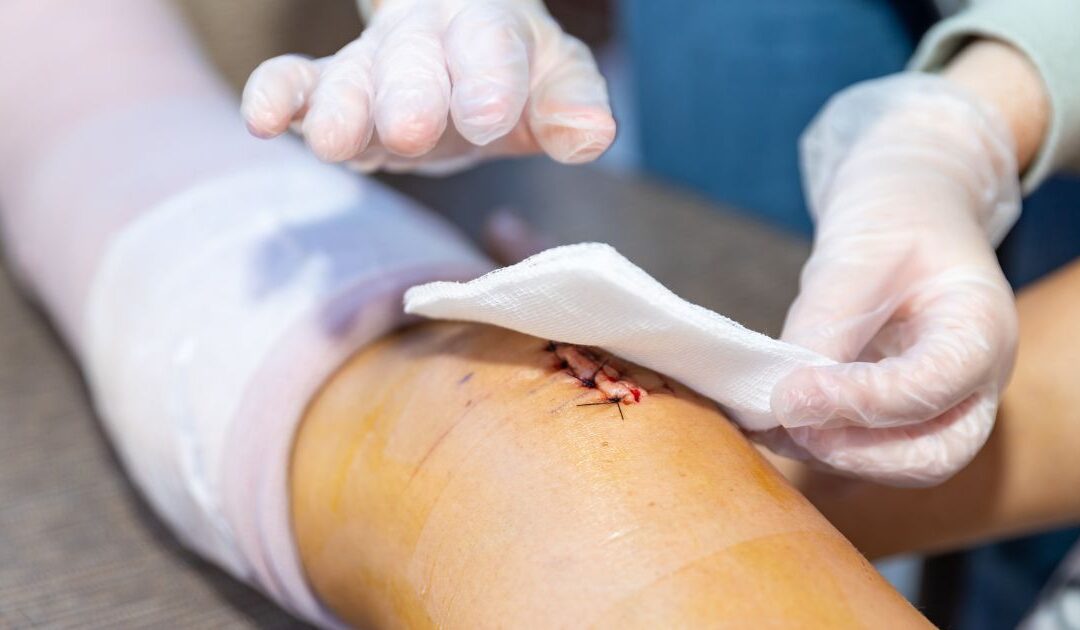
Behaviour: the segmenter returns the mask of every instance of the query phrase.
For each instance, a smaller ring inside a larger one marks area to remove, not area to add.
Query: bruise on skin
[[[547,348],[559,361],[559,367],[565,369],[585,387],[598,390],[611,402],[618,402],[624,404],[636,404],[644,400],[648,394],[640,385],[622,377],[617,369],[609,363],[609,359],[600,360],[589,350],[576,345],[549,342]]]

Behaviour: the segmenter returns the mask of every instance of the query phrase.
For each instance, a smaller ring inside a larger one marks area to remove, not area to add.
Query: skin
[[[303,564],[316,593],[345,620],[361,626],[458,627],[927,627],[927,623],[801,495],[791,488],[709,401],[646,370],[611,360],[621,377],[648,390],[639,404],[609,405],[577,406],[606,399],[563,370],[545,341],[501,329],[469,324],[424,324],[384,340],[352,358],[312,402],[296,439],[291,470],[293,524]]]
[[[999,112],[1012,133],[1018,165],[1021,172],[1029,165],[1043,143],[1050,119],[1050,104],[1046,88],[1035,66],[1022,52],[1003,42],[991,39],[982,39],[969,44],[952,60],[942,73],[944,77],[963,87],[984,102],[990,104]]]
[[[996,427],[982,451],[968,467],[940,486],[920,489],[891,488],[816,472],[792,463],[781,464],[791,478],[815,504],[859,549],[872,558],[910,551],[937,552],[968,546],[981,541],[1080,523],[1080,415],[1080,390],[1076,386],[1076,323],[1080,321],[1080,260],[1025,291],[1019,298],[1020,338],[1017,366],[999,409]]]
[[[339,373],[313,403],[298,435],[292,470],[295,527],[303,563],[319,595],[346,620],[359,624],[424,626],[647,625],[686,626],[897,626],[926,624],[757,454],[706,400],[643,370],[622,366],[651,393],[643,404],[625,406],[623,420],[607,405],[575,406],[601,397],[545,360],[542,341],[494,329],[463,325],[428,325],[392,338],[360,354]],[[1038,316],[1062,308],[1060,284],[1020,301],[1024,328],[1017,377],[1003,406],[1000,427],[975,463],[939,490],[899,490],[803,471],[795,478],[827,515],[871,555],[938,545],[1075,518],[1075,504],[1059,500],[1080,478],[1061,474],[1056,464],[1078,445],[1028,425],[1077,408],[1071,401],[1045,396],[1046,352],[1068,335]],[[1022,53],[999,41],[981,40],[968,45],[943,74],[999,110],[1014,137],[1020,170],[1029,164],[1042,142],[1049,119],[1048,99],[1038,73]],[[1024,442],[1005,441],[1020,417],[1025,417]],[[1005,451],[1017,465],[1002,466]]]
[[[674,383],[666,394],[658,376],[630,369],[643,386],[659,391],[641,404],[627,407],[624,421],[608,406],[575,407],[596,395],[546,362],[540,340],[480,327],[429,324],[387,339],[349,361],[313,402],[297,438],[291,479],[295,524],[303,562],[319,594],[345,618],[359,624],[477,626],[591,625],[884,626],[926,625],[829,524],[767,465],[711,405]],[[0,37],[22,45],[1,74],[16,86],[20,77],[43,77],[66,89],[36,95],[33,107],[10,110],[24,100],[0,100],[1,119],[20,121],[4,127],[7,174],[31,173],[42,147],[102,108],[121,111],[126,103],[180,94],[216,94],[216,86],[176,28],[169,37],[138,38],[149,30],[139,19],[172,20],[155,2],[109,3],[112,19],[76,29],[82,47],[110,50],[126,72],[92,73],[61,58],[68,47],[48,34],[65,33],[75,2],[5,4],[0,24],[37,37]],[[177,65],[162,73],[163,60]]]
[[[295,524],[302,557],[316,590],[345,620],[380,625],[537,625],[656,625],[863,625],[923,621],[764,463],[711,405],[678,385],[655,394],[660,378],[635,368],[629,372],[652,393],[643,404],[627,406],[628,420],[617,419],[608,406],[575,406],[598,397],[561,371],[543,368],[542,341],[483,327],[442,325],[415,329],[366,351],[347,365],[312,405],[298,437],[292,472]],[[886,489],[858,482],[837,494],[836,479],[809,474],[800,480],[813,498],[865,550],[876,554],[931,538],[961,537],[961,531],[1028,526],[1069,516],[1069,511],[1039,510],[1030,492],[999,502],[985,479],[1000,479],[1001,428],[975,464],[949,483],[958,490],[941,494],[933,514],[955,514],[943,506],[968,506],[967,517],[946,522],[898,507],[925,500],[911,490]],[[1020,169],[1030,163],[1044,137],[1050,110],[1039,74],[1022,54],[1002,42],[983,40],[967,46],[943,74],[997,108],[1013,133]],[[1043,466],[1010,467],[1019,487],[1046,481],[1072,482],[1049,473],[1042,444],[1023,451]],[[1034,363],[1023,355],[1012,397],[1003,406],[1004,421],[1033,411],[1012,399],[1039,400],[1023,382]],[[861,491],[875,507],[850,497]],[[994,514],[1019,515],[998,521]]]

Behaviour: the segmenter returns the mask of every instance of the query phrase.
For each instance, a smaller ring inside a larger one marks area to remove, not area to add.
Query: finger
[[[818,228],[813,253],[803,269],[800,278],[800,291],[788,312],[780,339],[809,349],[838,361],[854,361],[864,347],[894,312],[910,279],[906,278],[909,258],[908,244],[888,229],[861,229],[856,237],[851,234],[854,226],[825,224]]]
[[[987,382],[1002,385],[1011,369],[1015,335],[1015,310],[1008,289],[988,280],[957,281],[942,279],[939,285],[922,288],[917,296],[908,300],[897,314],[891,336],[906,345],[898,355],[887,357],[876,363],[859,362],[801,369],[785,377],[775,388],[772,397],[772,410],[781,424],[788,428],[808,426],[823,428],[853,425],[878,428],[908,425],[925,421],[958,404]]]
[[[353,157],[347,165],[354,170],[367,173],[376,171],[405,172],[430,176],[446,176],[472,167],[486,158],[536,154],[539,149],[531,135],[523,125],[519,125],[514,131],[484,147],[477,146],[464,139],[454,126],[447,127],[436,146],[426,154],[416,157],[405,157],[392,153],[382,146],[377,134],[371,140],[367,147],[360,153]]]
[[[900,487],[922,487],[935,485],[943,482],[967,465],[984,445],[992,430],[997,408],[997,391],[988,391],[975,394],[938,418],[912,426],[880,429],[859,427],[847,427],[835,429],[798,428],[789,430],[791,440],[811,455],[818,466],[844,475],[869,479],[877,482]]]
[[[557,161],[574,164],[592,161],[606,151],[615,138],[616,124],[611,112],[606,84],[598,69],[591,53],[583,43],[571,37],[560,33],[554,39],[549,51],[536,53],[543,58],[537,64],[531,98],[527,107],[527,118],[530,129],[537,142],[545,152]]]
[[[241,112],[250,132],[257,137],[271,138],[285,132],[291,123],[304,109],[320,75],[319,67],[315,61],[299,55],[283,55],[265,61],[254,70],[245,85],[242,97]]]
[[[453,128],[447,128],[434,149],[420,157],[404,157],[391,152],[384,148],[376,135],[365,149],[350,160],[348,167],[358,171],[368,173],[377,171],[396,172],[407,172],[431,176],[443,176],[458,172],[476,164],[480,159],[482,149],[468,142]],[[496,148],[502,149],[503,139],[494,143]],[[508,152],[498,154],[503,155]]]
[[[302,125],[302,132],[306,142],[316,156],[327,162],[339,162],[352,158],[366,147],[372,137],[374,126],[372,113],[373,83],[370,44],[361,38],[343,49],[327,62],[317,86],[311,94],[309,110]]]
[[[432,15],[421,12],[406,17],[388,33],[377,54],[374,65],[375,83],[375,125],[383,146],[395,154],[406,157],[419,157],[435,147],[446,128],[451,90],[442,42]]]
[[[449,25],[444,39],[452,89],[450,111],[455,125],[464,138],[476,145],[483,146],[506,135],[518,124],[529,95],[530,77],[529,49],[524,28],[513,14],[494,4],[478,4],[466,7]]]

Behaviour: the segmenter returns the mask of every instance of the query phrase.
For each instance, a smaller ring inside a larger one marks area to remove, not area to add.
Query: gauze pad
[[[770,411],[770,397],[775,384],[794,369],[835,363],[824,356],[752,331],[721,315],[680,298],[606,244],[586,243],[549,249],[515,265],[492,272],[468,283],[438,282],[414,287],[405,294],[405,311],[433,318],[483,322],[556,341],[597,347],[671,376],[721,404],[745,429],[756,431],[778,427]]]

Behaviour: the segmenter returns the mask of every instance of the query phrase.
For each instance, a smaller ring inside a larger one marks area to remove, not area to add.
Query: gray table
[[[259,595],[181,549],[126,482],[93,414],[78,371],[41,314],[15,293],[8,276],[0,274],[0,627],[80,627],[288,628],[300,626]],[[797,270],[807,251],[806,245],[696,199],[650,183],[623,179],[591,169],[572,169],[536,161],[487,166],[461,176],[433,181],[404,177],[388,178],[393,184],[443,210],[474,235],[487,212],[499,206],[512,207],[560,243],[600,239],[610,243],[681,295],[771,334],[778,333],[787,304],[795,293]]]

